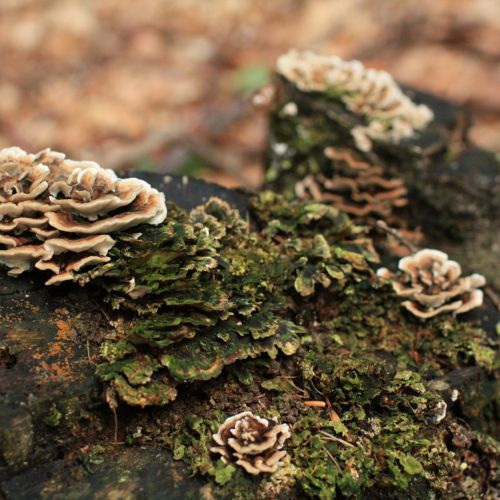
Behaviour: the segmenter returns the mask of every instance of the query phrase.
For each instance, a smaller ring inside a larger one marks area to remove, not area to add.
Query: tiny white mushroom
[[[284,105],[282,109],[282,113],[287,116],[296,116],[298,113],[298,108],[296,103],[292,101]]]
[[[439,424],[446,416],[447,410],[447,406],[446,402],[442,401],[440,401],[436,406],[436,412],[433,418],[434,423]]]

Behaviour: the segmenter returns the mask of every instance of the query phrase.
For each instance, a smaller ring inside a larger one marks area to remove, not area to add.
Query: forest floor
[[[197,175],[230,186],[258,187],[262,177],[262,158],[266,134],[266,116],[250,106],[250,93],[269,80],[277,56],[293,46],[360,59],[370,66],[387,69],[403,82],[460,103],[471,112],[474,122],[471,135],[473,142],[500,152],[500,3],[496,0],[408,0],[402,3],[380,0],[277,0],[270,2],[251,0],[172,0],[167,2],[147,0],[2,0],[0,7],[0,147],[16,144],[32,152],[49,146],[76,159],[92,159],[114,169],[130,168]]]

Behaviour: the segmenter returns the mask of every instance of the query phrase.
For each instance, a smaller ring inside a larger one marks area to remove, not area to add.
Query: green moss
[[[98,444],[91,447],[87,450],[83,451],[78,455],[78,459],[86,470],[91,474],[93,470],[93,466],[97,466],[103,463],[105,460],[106,447],[102,445]]]
[[[310,341],[302,347],[298,356],[277,374],[260,366],[247,365],[253,380],[269,394],[269,401],[261,411],[268,415],[272,412],[292,425],[292,437],[287,443],[289,457],[278,475],[248,478],[240,470],[230,471],[231,479],[212,488],[218,497],[265,498],[270,494],[287,498],[331,498],[336,495],[359,498],[371,495],[377,498],[411,498],[434,498],[446,495],[477,491],[477,464],[463,471],[464,464],[470,459],[474,464],[480,454],[484,460],[494,460],[498,443],[490,437],[481,433],[481,452],[473,443],[466,458],[460,455],[449,436],[460,412],[460,402],[443,404],[452,391],[449,385],[454,373],[476,369],[491,369],[487,355],[474,355],[472,351],[489,352],[491,343],[485,332],[445,314],[425,323],[407,313],[390,287],[366,279],[350,281],[343,289],[327,288],[323,300],[330,305],[321,312],[322,321],[309,325]],[[228,416],[229,412],[214,420],[199,418],[198,429],[202,429],[202,434],[187,433],[186,424],[181,425],[177,435],[184,447],[183,460],[196,470],[214,478],[217,459],[205,450],[200,467],[198,442],[205,443],[208,450],[216,424]],[[490,418],[487,410],[495,399],[494,392],[478,395],[476,387],[461,384],[460,400],[470,409],[481,408],[471,417],[477,422]],[[325,400],[326,408],[303,412],[303,398]],[[483,406],[471,403],[471,397],[479,397]],[[489,387],[483,377],[481,387]],[[226,390],[223,382],[219,390]],[[235,402],[234,414],[239,409]]]
[[[56,427],[60,424],[63,417],[63,415],[58,409],[55,404],[52,404],[52,405],[46,414],[43,420],[44,423],[50,427]]]
[[[479,491],[478,464],[494,456],[496,443],[486,434],[493,428],[496,409],[494,342],[480,329],[446,314],[424,322],[408,314],[391,288],[373,277],[363,231],[335,208],[314,202],[287,202],[274,193],[265,192],[251,201],[252,227],[220,200],[215,199],[189,213],[171,206],[169,222],[160,228],[145,231],[141,239],[123,238],[113,250],[116,258],[96,284],[105,287],[112,306],[117,308],[125,321],[101,348],[103,363],[97,368],[112,401],[117,397],[131,405],[170,405],[153,424],[143,425],[133,443],[159,441],[171,449],[175,459],[184,461],[194,473],[206,475],[216,498],[330,498],[334,496],[387,498],[428,498]],[[291,425],[292,433],[284,466],[275,474],[252,477],[233,465],[227,466],[210,452],[214,434],[224,418],[248,408]],[[460,418],[469,420],[478,433],[469,438],[466,450],[458,450],[453,437]],[[321,401],[323,406],[308,408],[303,402],[310,399]]]
[[[364,231],[352,224],[347,216],[330,207],[314,202],[288,203],[274,193],[264,193],[252,200],[252,212],[257,228],[253,228],[222,200],[215,198],[188,213],[175,206],[170,207],[168,220],[162,227],[146,229],[139,240],[124,235],[113,249],[114,260],[93,274],[102,276],[97,283],[105,288],[111,306],[130,316],[130,322],[122,332],[114,332],[101,348],[101,354],[105,361],[98,367],[98,374],[120,398],[128,403],[141,405],[164,404],[176,397],[177,383],[208,380],[218,376],[226,365],[265,354],[274,359],[279,353],[291,355],[297,352],[307,331],[300,314],[302,298],[314,296],[318,289],[344,289],[349,283],[371,274],[366,258],[370,255],[356,239]],[[80,277],[84,281],[90,278],[88,274]]]

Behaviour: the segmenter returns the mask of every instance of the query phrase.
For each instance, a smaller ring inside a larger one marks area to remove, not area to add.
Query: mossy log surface
[[[338,212],[318,203],[289,202],[269,192],[256,197],[197,181],[145,174],[144,178],[164,191],[172,204],[167,223],[159,231],[145,231],[141,242],[124,237],[114,250],[114,262],[97,273],[81,277],[84,287],[71,284],[49,289],[35,273],[17,280],[1,275],[0,289],[0,499],[57,498],[441,498],[493,498],[498,484],[498,311],[488,298],[482,307],[458,318],[447,314],[424,322],[405,313],[391,288],[374,280],[374,264],[363,247],[367,234]],[[460,109],[420,93],[416,98],[431,105],[437,118],[435,126],[415,142],[393,149],[375,148],[371,160],[380,161],[410,186],[410,206],[403,216],[423,226],[433,246],[476,259],[463,267],[484,272],[494,282],[499,272],[486,263],[497,240],[495,173],[499,163],[491,153],[466,148],[466,117]],[[348,131],[353,118],[331,103],[292,93],[283,98],[299,103],[298,124],[275,113],[272,130],[269,181],[292,200],[294,182],[323,164],[323,147],[351,142]],[[232,465],[226,466],[209,451],[216,428],[228,416],[247,409],[289,423],[292,429],[285,465],[273,476],[250,477]],[[289,156],[277,155],[273,144],[289,143]],[[205,283],[211,294],[200,300],[196,283]],[[294,133],[305,128],[308,142]],[[394,256],[380,255],[384,262],[394,262]],[[215,195],[229,204],[209,201]],[[455,231],[449,220],[461,222]],[[181,311],[175,318],[169,309]]]
[[[374,165],[378,165],[395,178],[403,179],[408,190],[408,206],[399,213],[410,228],[421,227],[425,231],[427,247],[439,247],[461,262],[464,267],[481,272],[488,278],[491,285],[500,291],[500,274],[497,269],[500,256],[500,163],[498,156],[491,152],[471,146],[467,136],[469,117],[463,109],[439,98],[410,88],[403,88],[408,96],[417,103],[426,105],[434,112],[434,119],[428,127],[411,138],[403,140],[398,144],[375,141],[372,149],[364,153],[356,151],[360,158]],[[357,151],[350,130],[363,122],[362,118],[349,112],[338,100],[320,92],[302,92],[281,76],[277,80],[277,97],[272,114],[269,139],[267,180],[268,186],[290,198],[295,197],[295,184],[310,174],[328,173],[331,163],[323,151],[328,147],[339,147]],[[286,113],[285,106],[292,102],[297,105],[297,114]]]
[[[125,449],[123,443],[104,448],[100,443],[114,443],[114,425],[112,416],[103,404],[102,387],[96,374],[97,349],[110,326],[110,319],[101,303],[102,297],[93,288],[76,286],[46,287],[36,274],[19,279],[11,278],[2,272],[0,284],[0,498],[24,499],[45,498],[151,498],[198,498],[204,482],[190,477],[186,468],[179,462],[172,463],[171,453],[164,448],[139,446]],[[236,191],[225,190],[213,184],[177,177],[166,183],[162,176],[143,174],[147,179],[165,192],[168,200],[177,200],[188,210],[216,195],[228,201],[245,214],[248,197]]]
[[[426,325],[407,317],[387,288],[375,288],[362,281],[341,293],[320,288],[314,296],[307,296],[293,319],[307,326],[308,333],[297,356],[237,362],[216,379],[178,387],[178,398],[164,407],[145,409],[119,404],[115,421],[103,398],[103,387],[96,375],[100,347],[117,318],[102,300],[102,292],[92,286],[45,287],[35,274],[19,280],[3,276],[0,291],[0,405],[0,494],[9,499],[48,498],[165,498],[233,497],[290,498],[343,496],[429,498],[448,490],[453,496],[491,494],[494,483],[495,435],[497,382],[494,373],[494,330],[498,317],[491,303],[467,316],[464,323],[449,318]],[[210,454],[211,436],[223,417],[249,407],[292,423],[291,458],[280,472],[270,478],[251,479],[231,466],[225,467]],[[149,179],[191,209],[205,200],[198,197],[216,194],[250,213],[249,196],[192,180],[187,185],[179,178],[164,186],[158,176]],[[323,401],[325,408],[313,409],[303,404],[310,399]],[[467,473],[457,479],[460,463],[467,463]],[[489,336],[473,324],[485,326]],[[443,418],[443,402],[448,410]]]

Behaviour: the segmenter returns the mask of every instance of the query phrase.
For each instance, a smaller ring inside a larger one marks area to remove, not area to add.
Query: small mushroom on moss
[[[228,418],[220,427],[217,433],[213,437],[218,446],[210,448],[212,452],[221,454],[223,463],[235,463],[245,469],[249,474],[256,475],[265,472],[270,473],[275,472],[282,463],[281,461],[287,453],[283,449],[284,443],[290,436],[289,426],[285,424],[279,424],[275,421],[255,416],[249,410]]]
[[[427,106],[414,103],[401,89],[388,72],[366,68],[357,60],[345,61],[336,56],[323,56],[310,51],[292,50],[278,58],[277,72],[303,92],[326,92],[338,99],[353,113],[364,117],[366,123],[355,126],[351,132],[357,148],[362,151],[369,151],[372,147],[372,140],[376,140],[395,143],[410,137],[418,130],[424,129],[433,119],[433,113]]]
[[[464,313],[483,304],[483,292],[477,288],[486,285],[486,279],[480,274],[473,274],[467,277],[461,277],[462,270],[458,263],[449,259],[446,253],[433,249],[425,249],[403,258],[399,262],[399,272],[394,273],[383,267],[376,272],[379,277],[391,281],[395,291],[399,296],[408,299],[401,304],[415,316],[426,319],[445,312],[452,312],[454,315]]]
[[[74,274],[84,267],[92,266],[109,261],[108,252],[116,242],[109,234],[125,230],[144,223],[156,225],[165,220],[167,211],[163,194],[140,179],[119,179],[112,170],[102,168],[96,163],[88,161],[74,161],[66,159],[64,154],[47,149],[35,154],[29,154],[17,147],[0,149],[0,263],[10,268],[9,275],[17,275],[34,268],[54,273],[45,284],[50,285],[73,279]]]

